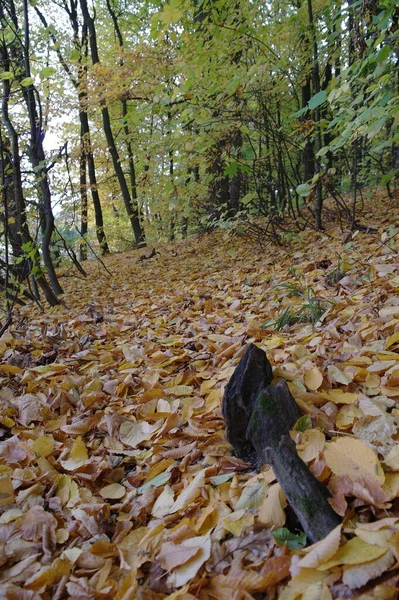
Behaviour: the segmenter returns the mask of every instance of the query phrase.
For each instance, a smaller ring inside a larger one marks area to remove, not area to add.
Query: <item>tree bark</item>
[[[9,196],[16,221],[14,254],[18,257],[25,256],[24,274],[32,271],[48,303],[52,306],[59,304],[59,300],[47,281],[40,260],[40,254],[36,243],[30,233],[27,222],[25,199],[23,193],[18,134],[14,127],[9,114],[9,101],[11,90],[10,80],[2,79],[2,117],[10,139],[10,150],[9,161],[12,171],[12,192]],[[11,64],[7,49],[4,43],[0,47],[0,60],[2,68],[6,71],[11,71]],[[13,27],[18,31],[18,25],[16,21],[15,5],[11,2],[11,13],[14,17]],[[5,28],[7,21],[1,3],[0,5],[0,17],[1,23]]]
[[[329,493],[327,488],[317,480],[297,454],[294,442],[290,439],[289,432],[301,415],[300,411],[289,391],[286,381],[281,381],[274,385],[270,385],[272,378],[272,368],[263,350],[251,343],[247,348],[225,389],[222,410],[226,423],[226,436],[237,456],[252,463],[257,469],[263,464],[270,464],[285,495],[310,541],[313,543],[322,539],[335,527],[340,523],[340,519],[328,502]]]
[[[122,110],[123,128],[125,136],[125,141],[127,152],[129,171],[130,186],[132,202],[132,206],[137,229],[140,239],[138,246],[142,247],[146,245],[145,240],[145,234],[141,222],[141,216],[138,201],[136,174],[132,145],[130,139],[130,132],[128,122],[128,106],[127,101],[124,97],[121,102]],[[122,34],[116,14],[111,5],[110,1],[106,0],[107,8],[113,22],[114,28],[118,41],[121,52],[120,65],[123,66],[123,56],[124,42]]]
[[[87,87],[86,83],[87,71],[87,67],[82,60],[82,47],[86,47],[86,58],[87,56],[87,28],[83,25],[82,30],[81,41],[79,41],[79,22],[76,8],[77,4],[75,0],[68,7],[65,2],[63,6],[68,15],[73,32],[74,42],[74,46],[80,51],[78,78],[74,76],[62,54],[56,37],[53,32],[48,26],[47,20],[37,6],[35,6],[36,13],[46,29],[50,31],[50,35],[54,43],[55,49],[60,62],[64,70],[78,94],[79,108],[79,116],[81,132],[81,153],[83,152],[86,162],[88,171],[90,191],[93,203],[96,229],[96,235],[102,255],[109,253],[109,249],[104,228],[102,209],[98,190],[95,163],[91,145],[90,130],[86,104],[87,98]],[[83,204],[86,200],[81,196]]]
[[[134,234],[136,245],[139,247],[144,245],[142,228],[138,218],[137,211],[134,206],[129,191],[119,155],[112,130],[108,107],[103,103],[101,111],[102,115],[103,127],[110,155],[113,163],[114,169],[119,185],[129,220]],[[88,8],[87,0],[80,0],[80,4],[85,24],[88,28],[92,61],[93,65],[100,63],[97,44],[96,31],[93,18],[90,14]]]

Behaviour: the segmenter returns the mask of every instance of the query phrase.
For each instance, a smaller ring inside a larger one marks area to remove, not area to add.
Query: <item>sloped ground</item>
[[[218,233],[159,248],[161,254],[140,263],[138,251],[105,259],[111,278],[99,263],[89,262],[87,281],[64,274],[65,305],[40,313],[30,306],[20,309],[13,328],[1,339],[0,548],[0,597],[21,600],[49,599],[188,600],[193,598],[222,600],[340,598],[396,598],[399,587],[399,409],[399,299],[398,208],[391,202],[373,199],[359,220],[378,227],[378,233],[360,233],[345,247],[338,226],[321,233],[308,232],[285,247],[263,251],[244,239],[226,240]],[[299,453],[316,475],[329,486],[333,508],[345,519],[317,548],[301,550],[300,538],[285,544],[270,532],[285,526],[293,531],[296,523],[285,523],[285,501],[272,473],[266,466],[259,475],[231,455],[220,410],[223,389],[248,343],[254,341],[267,352],[276,376],[285,378],[302,411],[308,415],[294,433]]]

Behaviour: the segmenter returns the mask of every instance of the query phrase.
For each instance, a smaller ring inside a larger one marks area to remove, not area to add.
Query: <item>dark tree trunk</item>
[[[79,249],[79,257],[81,261],[87,260],[87,250],[86,237],[88,230],[88,212],[87,189],[87,181],[86,172],[87,162],[84,150],[84,146],[82,132],[81,133],[81,141],[80,164],[80,188],[81,210],[81,216],[80,235],[85,239],[81,241]]]
[[[79,112],[84,150],[86,155],[89,179],[90,189],[93,203],[97,238],[103,255],[109,253],[109,247],[104,229],[103,216],[100,198],[98,191],[95,164],[94,158],[91,146],[91,142],[89,124],[87,112],[84,110]]]
[[[90,130],[87,112],[87,66],[84,64],[87,58],[87,27],[83,24],[81,39],[79,42],[79,22],[77,10],[77,0],[71,0],[69,8],[66,3],[63,6],[68,15],[73,32],[73,39],[75,48],[79,51],[79,70],[77,79],[73,74],[61,53],[57,39],[52,31],[49,27],[46,19],[39,9],[35,6],[36,13],[46,29],[50,32],[60,63],[78,94],[79,106],[79,116],[81,131],[81,151],[86,157],[89,179],[89,183],[94,209],[96,229],[96,235],[101,251],[103,255],[109,253],[109,249],[104,229],[102,209],[98,190],[94,158],[91,146]],[[85,48],[83,62],[82,48]]]
[[[41,246],[43,260],[47,270],[52,288],[57,295],[63,293],[63,289],[59,283],[52,260],[50,249],[51,238],[54,231],[54,217],[52,209],[51,195],[46,164],[46,159],[43,147],[44,134],[41,111],[40,100],[37,91],[33,85],[21,86],[21,91],[23,95],[29,116],[30,135],[29,158],[35,175],[41,209],[41,233],[42,237]],[[24,68],[23,77],[30,77],[30,33],[27,0],[23,0],[24,22],[24,45],[21,49],[21,59],[23,59]]]
[[[23,193],[18,135],[10,119],[8,106],[11,89],[10,80],[2,80],[2,117],[10,139],[10,153],[8,159],[12,169],[12,193],[10,193],[9,198],[16,221],[16,228],[14,241],[15,245],[14,251],[17,256],[24,256],[25,252],[29,250],[29,261],[27,258],[24,268],[24,273],[34,269],[36,280],[51,307],[60,303],[55,293],[48,283],[42,268],[40,260],[40,254],[35,241],[30,234],[27,222],[25,201]],[[6,45],[2,44],[0,48],[0,60],[2,68],[6,71],[11,71],[11,64]],[[18,25],[14,3],[10,0],[9,14],[13,15],[13,28],[18,31]],[[0,19],[5,28],[7,23],[2,4],[0,2]],[[20,56],[18,47],[15,55]]]
[[[316,35],[316,29],[313,14],[312,0],[307,0],[308,16],[313,48],[313,60],[312,69],[313,89],[315,94],[319,93],[321,89],[320,82],[320,78],[318,52],[318,45]],[[322,230],[322,217],[323,199],[321,178],[319,178],[316,184],[315,213],[316,220],[315,225],[317,230]],[[322,148],[320,122],[320,109],[317,107],[314,111],[315,132],[316,144],[316,154]],[[315,157],[315,173],[320,174],[320,165],[319,160]]]
[[[137,205],[135,207],[132,201],[121,164],[119,155],[112,130],[108,107],[103,104],[101,110],[103,123],[103,127],[110,155],[113,163],[114,169],[120,188],[126,211],[134,234],[136,245],[139,247],[143,245],[143,233],[140,222],[138,218]],[[88,28],[92,61],[94,65],[100,62],[99,58],[95,26],[94,21],[89,12],[88,7],[87,0],[80,0],[80,4],[85,24]]]
[[[302,155],[303,166],[304,172],[304,177],[305,181],[309,181],[313,178],[315,170],[314,148],[313,143],[311,139],[311,133],[307,133],[305,146]],[[312,96],[311,91],[311,82],[309,76],[306,81],[302,87],[301,91],[302,95],[302,108],[305,108]]]
[[[138,243],[139,247],[145,246],[145,237],[144,230],[141,223],[141,218],[138,200],[136,177],[132,145],[130,139],[130,132],[128,122],[128,107],[127,100],[123,99],[121,103],[122,107],[123,129],[124,129],[125,139],[129,169],[129,174],[133,213],[136,225],[136,228],[139,233],[140,239]],[[122,34],[115,11],[113,9],[109,0],[106,0],[107,8],[111,16],[121,52],[120,64],[123,65],[123,53],[124,43]]]

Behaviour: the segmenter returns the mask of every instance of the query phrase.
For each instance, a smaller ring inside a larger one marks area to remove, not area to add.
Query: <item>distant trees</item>
[[[52,263],[50,248],[56,219],[70,231],[77,230],[76,244],[85,260],[89,241],[98,245],[101,252],[144,245],[146,239],[179,237],[209,227],[239,228],[276,241],[283,235],[310,225],[322,229],[325,197],[335,197],[337,214],[355,228],[357,202],[363,186],[380,183],[392,195],[399,167],[398,118],[399,26],[397,0],[337,3],[330,1],[294,0],[290,3],[238,2],[234,0],[147,0],[139,4],[128,0],[68,0],[52,1],[4,0],[0,5],[2,28],[0,47],[2,94],[2,133],[3,238],[6,233],[12,263],[25,264],[19,274],[34,269],[40,288],[48,278],[54,304],[62,291]],[[60,149],[68,140],[68,171],[59,161],[59,152],[49,160],[43,142],[47,130],[57,131]],[[55,216],[51,191],[62,189],[62,207]],[[79,214],[79,224],[71,222]]]

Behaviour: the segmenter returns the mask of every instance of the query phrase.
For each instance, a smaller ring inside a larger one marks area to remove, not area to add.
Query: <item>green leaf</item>
[[[244,196],[241,201],[243,205],[247,205],[254,201],[258,197],[256,192],[250,192]]]
[[[393,180],[398,174],[397,168],[390,171],[390,172],[383,175],[380,180],[380,185],[385,185]]]
[[[299,550],[303,548],[306,544],[306,534],[303,532],[297,535],[291,532],[286,528],[282,527],[272,532],[273,537],[279,544],[284,545],[285,542],[291,550]]]
[[[232,473],[226,473],[226,474],[210,477],[210,482],[213,486],[217,486],[222,484],[232,479],[233,475]]]
[[[391,53],[391,46],[387,45],[381,48],[376,57],[376,62],[379,63],[383,63],[387,60]]]
[[[312,427],[312,423],[311,419],[309,415],[303,415],[303,416],[299,418],[295,424],[294,429],[296,431],[304,432]]]
[[[39,73],[40,78],[44,79],[49,77],[56,73],[56,69],[53,67],[49,66],[42,69]]]
[[[75,62],[79,60],[81,55],[80,51],[77,49],[73,49],[70,54],[70,60]]]
[[[293,116],[295,117],[299,117],[306,113],[308,109],[307,107],[300,109],[299,111],[295,112]]]
[[[171,0],[170,4],[165,4],[162,12],[158,13],[157,17],[162,21],[165,26],[167,26],[180,20],[184,13],[175,5],[180,4],[179,0],[178,2]]]
[[[34,78],[32,77],[26,77],[20,81],[20,85],[24,87],[27,87],[33,84],[34,82]]]
[[[141,494],[144,493],[147,488],[151,486],[155,487],[159,487],[163,485],[168,482],[171,476],[171,472],[163,472],[158,475],[149,481],[140,486],[137,491]]]
[[[14,79],[14,74],[10,71],[6,71],[0,74],[0,79],[5,80],[10,80]]]
[[[311,190],[311,188],[309,184],[308,183],[304,183],[297,186],[296,191],[298,195],[302,197],[306,197],[310,194]]]
[[[322,90],[316,94],[312,97],[308,104],[309,109],[313,110],[314,109],[321,105],[326,101],[327,95],[325,90]]]
[[[236,175],[240,168],[240,166],[238,162],[234,162],[225,167],[224,172],[225,175],[232,176]]]
[[[326,146],[322,148],[317,152],[317,156],[320,157],[324,157],[330,150],[329,146]]]
[[[387,118],[387,116],[382,116],[384,117],[381,117],[371,125],[368,127],[367,132],[367,136],[369,139],[373,137],[378,133],[379,133],[386,122]]]

